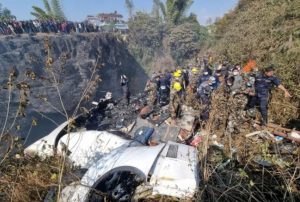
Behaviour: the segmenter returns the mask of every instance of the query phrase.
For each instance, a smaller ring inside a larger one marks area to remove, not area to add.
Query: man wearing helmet
[[[180,113],[180,109],[183,97],[183,89],[181,83],[177,81],[175,81],[172,86],[170,94],[170,100],[169,107],[171,115],[171,117],[173,120],[177,118],[178,117]]]
[[[196,106],[199,104],[196,97],[197,97],[196,95],[198,83],[198,79],[200,74],[200,70],[196,67],[193,67],[191,70],[190,77],[190,82],[187,88],[186,97],[186,104],[189,106],[194,107],[192,108],[197,109],[200,107]]]
[[[172,84],[172,86],[175,82],[179,82],[183,88],[183,86],[184,80],[182,70],[178,69],[173,73]]]
[[[193,67],[191,71],[189,86],[190,86],[194,89],[196,89],[198,83],[198,79],[200,75],[200,71],[199,68],[195,67]]]

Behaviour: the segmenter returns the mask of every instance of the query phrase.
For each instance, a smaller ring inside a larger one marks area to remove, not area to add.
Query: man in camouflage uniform
[[[190,74],[190,78],[189,81],[190,79],[189,85],[194,91],[195,93],[197,88],[200,75],[200,71],[199,68],[195,67],[193,67]]]
[[[177,71],[176,69],[172,76],[171,82],[171,86],[173,86],[175,82],[179,82],[180,83],[182,88],[184,89],[184,79],[182,71],[179,69]]]
[[[200,108],[199,106],[200,114],[200,119],[205,122],[206,121],[208,120],[209,116],[210,107],[211,103],[211,96],[213,92],[215,89],[216,80],[215,77],[210,77],[208,80],[202,83],[201,83],[197,89],[197,97],[199,98],[199,102]]]
[[[197,99],[197,91],[198,83],[200,75],[200,72],[198,68],[194,67],[193,67],[190,73],[190,80],[188,88],[187,86],[186,97],[186,104],[189,106],[193,107],[195,109],[200,109],[200,104],[198,100]]]
[[[212,117],[209,118],[213,118],[213,130],[218,131],[225,131],[228,115],[228,111],[227,104],[229,95],[229,91],[227,86],[225,82],[225,76],[222,75],[218,77],[219,84],[218,82],[218,88],[213,92],[211,100],[211,110],[214,110],[209,113],[214,113]]]
[[[243,81],[238,88],[236,85],[232,90],[228,101],[228,106],[229,114],[227,128],[227,132],[231,133],[236,132],[240,132],[239,129],[244,122],[247,121],[245,108],[248,102],[249,96],[254,96],[255,94],[255,89],[253,83],[251,83],[246,74],[245,76],[244,74]],[[228,82],[229,86],[233,87],[230,82],[231,82],[229,77],[227,84]]]
[[[173,83],[170,93],[170,98],[169,109],[171,114],[171,118],[174,120],[175,119],[179,116],[180,112],[180,108],[182,103],[183,95],[182,84],[181,86],[180,82],[177,81]]]
[[[156,80],[156,76],[153,76],[147,83],[144,91],[148,94],[147,99],[147,105],[153,107],[155,104],[157,100],[157,90],[158,86]]]

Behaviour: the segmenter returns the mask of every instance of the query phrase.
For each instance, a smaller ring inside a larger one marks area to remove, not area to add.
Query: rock
[[[193,128],[195,120],[195,119],[197,112],[190,107],[188,107],[184,105],[181,107],[183,108],[182,112],[182,116],[179,121],[178,124],[179,122],[179,127],[180,127],[186,130],[191,132]]]
[[[144,119],[148,117],[151,113],[153,110],[151,107],[147,106],[143,108],[142,109],[139,114],[140,117]]]
[[[300,139],[300,134],[296,133],[298,132],[292,131],[290,135],[291,137],[296,139]]]
[[[27,118],[34,115],[33,111],[38,111],[44,114],[57,113],[56,109],[63,111],[58,93],[53,82],[53,75],[45,67],[46,55],[44,44],[47,36],[51,50],[51,58],[56,78],[58,82],[58,86],[64,106],[68,112],[72,113],[79,101],[89,81],[95,66],[97,66],[95,75],[99,75],[102,82],[94,86],[93,93],[88,97],[92,100],[97,100],[102,97],[104,92],[108,91],[112,92],[115,98],[121,96],[121,89],[119,85],[119,78],[121,74],[126,74],[130,79],[129,87],[133,95],[142,90],[148,77],[143,69],[129,52],[125,43],[119,41],[111,34],[89,33],[91,34],[81,34],[59,35],[54,34],[30,36],[26,35],[16,36],[0,36],[0,70],[1,74],[0,79],[0,95],[1,99],[0,106],[0,111],[6,112],[8,97],[8,91],[2,88],[7,84],[9,72],[13,66],[18,74],[16,82],[26,81],[31,87],[29,97],[29,105],[26,110]],[[13,92],[11,103],[10,118],[13,118],[18,108],[19,94],[18,89]],[[30,120],[21,122],[24,131],[18,131],[21,133],[29,129],[23,125],[30,126]],[[4,121],[6,113],[0,113],[0,121]],[[30,72],[34,72],[35,76],[35,81],[28,76]],[[53,107],[46,103],[45,100],[53,105]]]
[[[269,167],[273,165],[272,162],[269,161],[265,159],[263,159],[263,157],[259,155],[258,155],[256,156],[255,156],[253,160],[258,164],[262,166]]]
[[[190,145],[196,147],[203,141],[203,136],[201,135],[196,135],[191,142]]]
[[[184,129],[180,129],[180,131],[178,135],[178,138],[182,141],[184,141],[190,138],[191,133],[188,131]]]

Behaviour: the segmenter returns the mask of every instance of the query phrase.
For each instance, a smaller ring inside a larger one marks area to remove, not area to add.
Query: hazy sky
[[[125,5],[125,0],[62,0],[63,7],[65,11],[66,16],[69,20],[76,21],[80,21],[84,20],[87,15],[93,15],[97,14],[101,12],[112,12],[116,10],[123,15],[126,19],[128,15]],[[208,18],[212,18],[221,17],[225,13],[234,8],[238,0],[194,0],[194,3],[189,11],[196,13],[201,24],[205,24]],[[11,10],[14,15],[20,20],[30,19],[34,19],[34,17],[30,15],[32,5],[43,7],[42,0],[0,0],[3,6]],[[151,11],[152,7],[152,0],[134,0],[135,11]]]

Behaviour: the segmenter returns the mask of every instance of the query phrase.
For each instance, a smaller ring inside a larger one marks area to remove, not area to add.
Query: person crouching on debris
[[[255,81],[255,88],[256,94],[251,99],[247,107],[247,109],[249,109],[253,108],[258,105],[259,105],[259,109],[262,117],[262,125],[265,126],[268,122],[268,109],[269,93],[274,85],[280,89],[285,92],[285,97],[287,98],[291,97],[290,93],[288,91],[281,83],[279,79],[275,76],[274,75],[275,68],[272,65],[268,67],[264,70],[264,71],[256,76]]]
[[[97,108],[100,113],[101,110],[101,112],[105,110],[108,106],[110,103],[114,105],[116,103],[114,103],[112,98],[112,94],[111,92],[107,92],[104,98],[101,98],[97,104]]]
[[[124,100],[127,104],[128,106],[130,102],[130,94],[129,87],[128,85],[129,81],[126,75],[122,74],[124,75],[121,75],[120,84],[122,88],[123,98]]]
[[[171,89],[170,96],[170,102],[169,106],[171,115],[171,117],[174,121],[178,116],[179,118],[181,104],[183,97],[183,90],[182,86],[180,82],[177,81],[173,83],[173,85]]]

